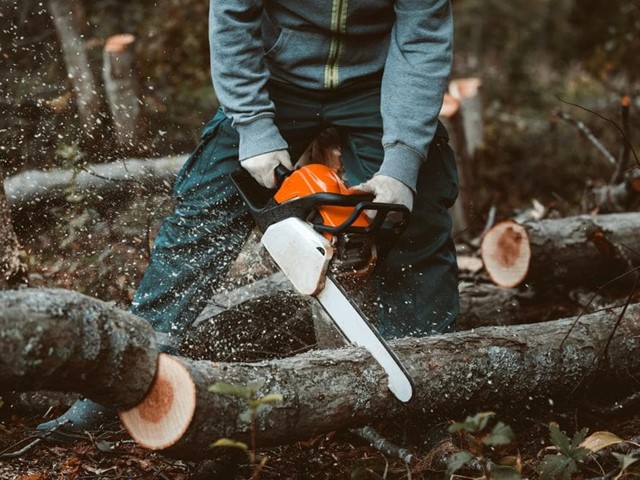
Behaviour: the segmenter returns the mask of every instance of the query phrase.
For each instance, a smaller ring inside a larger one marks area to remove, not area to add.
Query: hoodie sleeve
[[[240,137],[239,158],[241,160],[260,154],[288,148],[274,121],[275,109],[266,88],[269,73],[263,59],[264,51],[261,29],[263,10],[263,2],[259,0],[210,0],[209,24],[210,55],[213,84],[219,101],[225,114],[230,118]]]
[[[453,35],[453,24],[450,0],[397,0],[395,6],[396,20],[391,33],[390,42],[382,83],[382,93],[381,108],[384,132],[382,140],[385,152],[383,163],[378,173],[393,177],[403,182],[415,192],[419,168],[426,159],[429,146],[435,133],[440,109],[451,71]]]

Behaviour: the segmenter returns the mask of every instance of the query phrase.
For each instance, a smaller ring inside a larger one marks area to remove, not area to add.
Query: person
[[[453,32],[450,0],[334,0],[328,2],[273,0],[211,0],[209,21],[212,79],[221,107],[203,129],[201,139],[176,179],[174,190],[175,212],[164,220],[156,238],[151,261],[134,298],[130,311],[148,320],[161,337],[171,340],[188,330],[239,251],[253,223],[227,175],[241,166],[265,187],[275,187],[274,169],[281,164],[290,169],[315,136],[330,126],[340,135],[344,172],[348,184],[375,195],[375,201],[403,204],[412,211],[408,228],[371,279],[380,294],[375,303],[380,310],[378,329],[385,338],[449,331],[458,313],[457,267],[449,211],[459,190],[454,156],[438,116],[451,71]],[[61,417],[38,427],[47,430],[68,418],[78,430],[93,428],[107,410],[87,400],[77,402]],[[170,340],[160,347],[170,352]]]

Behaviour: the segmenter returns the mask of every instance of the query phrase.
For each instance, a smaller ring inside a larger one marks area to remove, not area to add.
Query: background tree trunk
[[[141,142],[144,137],[143,126],[143,115],[142,102],[140,98],[140,87],[136,65],[135,47],[136,39],[134,35],[128,34],[121,34],[108,37],[103,50],[103,78],[106,96],[113,123],[116,143],[124,151],[142,151]]]
[[[445,96],[445,100],[440,115],[440,119],[448,130],[450,137],[450,144],[456,155],[459,180],[459,196],[453,208],[453,236],[469,237],[469,229],[477,215],[474,197],[475,188],[473,170],[474,159],[477,151],[484,142],[484,125],[482,112],[481,91],[481,78],[474,77],[452,80],[449,85],[449,94]]]
[[[60,43],[68,74],[73,86],[76,96],[76,102],[81,120],[84,137],[88,144],[95,144],[101,123],[101,99],[98,86],[93,73],[80,32],[80,28],[77,13],[81,7],[79,0],[48,0],[48,5]]]

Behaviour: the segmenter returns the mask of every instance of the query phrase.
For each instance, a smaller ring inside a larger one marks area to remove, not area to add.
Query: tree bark
[[[478,78],[465,78],[451,81],[449,85],[449,94],[445,96],[443,107],[440,113],[440,119],[449,132],[451,145],[456,155],[459,180],[459,195],[453,210],[453,236],[468,236],[470,226],[475,215],[473,173],[473,160],[478,149],[484,141],[484,126],[482,116],[482,106],[480,94],[482,81]]]
[[[490,327],[448,335],[392,341],[391,346],[407,367],[415,383],[415,396],[408,405],[397,402],[388,390],[384,373],[364,350],[352,347],[329,351],[316,351],[289,358],[265,362],[228,364],[173,358],[161,360],[156,380],[163,395],[153,385],[145,401],[132,409],[121,413],[121,419],[131,435],[142,445],[181,458],[202,458],[211,454],[208,446],[218,438],[249,439],[252,426],[238,417],[248,406],[236,397],[209,392],[208,387],[220,382],[241,387],[256,382],[263,382],[256,395],[281,394],[284,400],[266,407],[257,417],[258,441],[263,445],[287,443],[323,432],[366,425],[373,419],[380,420],[418,414],[423,422],[489,409],[505,414],[528,407],[579,398],[580,394],[600,389],[610,393],[619,388],[637,384],[633,377],[640,368],[640,305],[634,305],[628,309],[609,346],[606,361],[597,361],[620,313],[620,309],[586,315],[579,320],[571,319],[511,327]],[[154,402],[178,392],[171,385],[180,385],[180,392],[185,392],[176,415],[168,413],[174,410],[168,404],[154,410]],[[147,427],[138,422],[141,417],[153,418],[153,431],[165,433],[149,437]],[[165,376],[163,364],[171,365],[170,374]]]
[[[101,301],[73,292],[60,289],[23,289],[0,293],[0,390],[32,391],[41,389],[81,393],[100,403],[118,408],[129,407],[138,403],[145,395],[155,375],[157,356],[154,333],[149,323],[142,319]]]
[[[144,399],[133,407],[120,411],[124,426],[141,445],[183,458],[201,458],[211,455],[210,443],[222,437],[246,440],[251,433],[251,425],[237,416],[246,409],[246,403],[236,397],[209,392],[209,386],[220,382],[241,387],[258,381],[257,397],[275,392],[284,398],[257,414],[258,441],[263,445],[283,443],[338,429],[362,426],[374,419],[398,418],[418,414],[424,422],[489,408],[503,413],[537,405],[579,398],[580,394],[597,390],[612,393],[617,389],[638,389],[633,377],[640,368],[640,305],[630,305],[610,341],[605,362],[600,355],[622,310],[601,311],[580,318],[511,327],[488,327],[469,332],[392,341],[391,346],[406,366],[416,385],[415,396],[408,405],[396,401],[387,389],[385,374],[364,349],[352,347],[329,351],[315,351],[284,359],[251,363],[226,363],[192,360],[160,354],[158,363],[151,328],[144,320],[83,295],[61,290],[24,290],[0,293],[0,382],[4,389],[31,390],[38,388],[74,390],[104,404],[123,408]],[[156,433],[148,437],[149,427]]]
[[[587,215],[527,222],[522,225],[512,221],[499,222],[482,237],[481,254],[486,269],[493,282],[502,287],[511,288],[522,284],[525,280],[534,284],[572,285],[602,285],[640,264],[640,234],[640,212],[592,216]],[[627,275],[627,280],[632,280],[633,276]]]
[[[12,223],[11,213],[5,195],[4,184],[0,183],[0,290],[4,290],[27,282],[27,269],[24,260],[19,256],[22,249],[15,234]],[[3,173],[0,167],[0,182],[3,180]]]
[[[9,205],[15,213],[36,213],[44,207],[49,208],[53,205],[64,203],[71,192],[90,198],[104,199],[115,195],[131,192],[132,187],[139,187],[149,192],[162,191],[170,191],[177,173],[185,162],[187,155],[149,159],[128,159],[110,163],[89,166],[79,172],[67,169],[55,169],[44,171],[36,170],[26,171],[6,179],[4,185]]]
[[[76,12],[79,7],[77,0],[49,0],[48,5],[59,40],[68,74],[76,94],[76,101],[84,135],[87,141],[95,143],[97,134],[100,127],[101,111],[101,100],[98,87],[80,34]]]
[[[108,37],[103,50],[103,78],[106,96],[114,126],[115,138],[118,146],[126,150],[131,151],[138,149],[138,145],[142,137],[142,112],[140,94],[140,88],[136,69],[135,46],[136,36],[129,34],[120,34]]]
[[[449,143],[455,154],[458,170],[459,186],[459,195],[452,209],[452,235],[456,237],[469,231],[470,224],[469,213],[469,206],[465,195],[466,189],[462,187],[466,184],[466,169],[469,157],[466,144],[464,140],[464,129],[460,109],[460,100],[448,94],[445,94],[443,105],[440,113],[439,118],[449,133]]]
[[[640,169],[634,169],[621,183],[614,185],[588,186],[583,196],[582,205],[583,211],[588,212],[607,213],[624,212],[632,210],[640,201]]]

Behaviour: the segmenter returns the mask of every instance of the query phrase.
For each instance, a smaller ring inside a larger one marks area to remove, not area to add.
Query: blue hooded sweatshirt
[[[452,59],[453,27],[450,0],[211,0],[209,19],[212,77],[217,96],[226,115],[230,117],[240,136],[239,160],[288,147],[274,122],[275,110],[267,89],[267,82],[270,78],[312,90],[330,90],[381,74],[381,105],[384,157],[379,173],[396,178],[415,191],[418,171],[427,156],[427,152],[436,130],[437,120],[450,74]]]

